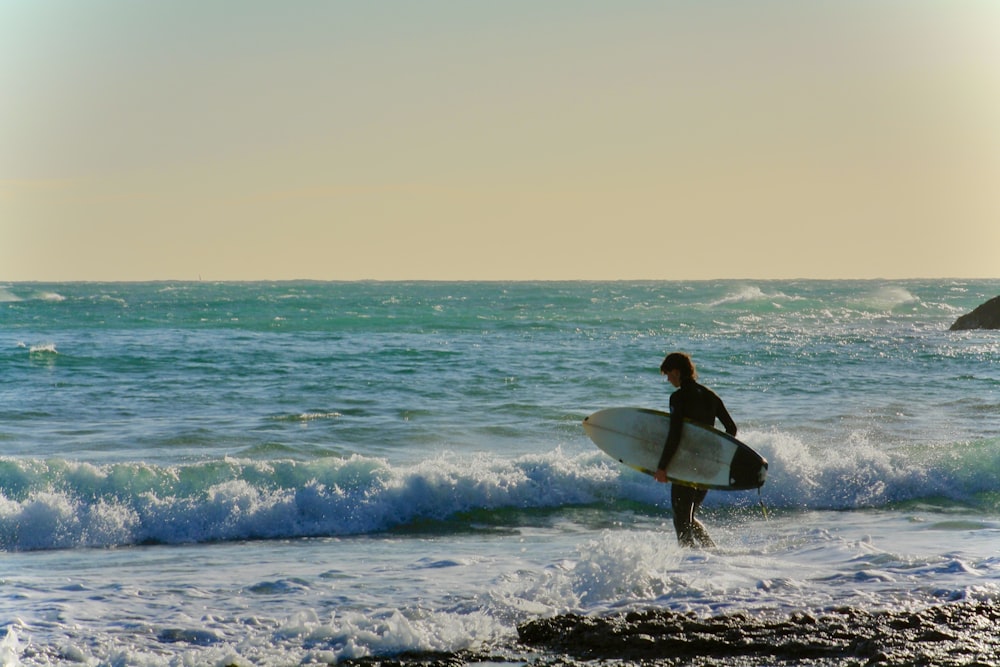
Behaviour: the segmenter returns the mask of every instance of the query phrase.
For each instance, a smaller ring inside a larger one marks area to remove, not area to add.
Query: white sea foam
[[[16,630],[12,626],[8,628],[3,640],[0,640],[0,666],[5,667],[19,667],[20,663],[18,650],[19,642]]]

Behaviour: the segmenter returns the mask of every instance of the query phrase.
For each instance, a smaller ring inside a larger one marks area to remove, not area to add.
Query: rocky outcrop
[[[983,630],[1000,622],[1000,605],[995,601],[966,601],[910,610],[866,611],[849,607],[838,607],[814,614],[803,610],[786,617],[775,614],[739,612],[709,617],[657,608],[607,616],[583,616],[572,614],[532,620],[517,627],[520,642],[528,646],[574,659],[542,663],[587,667],[608,663],[618,665],[671,665],[708,664],[725,666],[810,664],[815,665],[964,665],[995,664],[1000,646],[1000,634]]]
[[[968,314],[963,315],[956,320],[950,328],[950,330],[992,329],[1000,329],[1000,295],[981,305]]]

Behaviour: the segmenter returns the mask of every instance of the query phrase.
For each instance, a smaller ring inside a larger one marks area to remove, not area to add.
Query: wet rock
[[[919,611],[872,612],[848,608],[833,609],[821,614],[797,613],[785,618],[741,614],[700,619],[691,615],[659,610],[604,617],[567,615],[533,621],[517,627],[522,644],[585,662],[612,660],[637,663],[690,664],[710,657],[717,665],[796,664],[831,665],[845,664],[950,665],[990,664],[1000,652],[1000,636],[993,632],[983,633],[983,628],[993,628],[1000,619],[1000,608],[996,603],[974,602],[942,605]]]
[[[962,330],[985,329],[1000,329],[1000,295],[979,306],[971,312],[961,316],[954,322],[950,328],[953,331]]]

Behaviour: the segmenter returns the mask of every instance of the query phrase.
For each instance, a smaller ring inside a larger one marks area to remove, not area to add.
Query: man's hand
[[[665,483],[668,481],[665,469],[660,468],[656,471],[654,475],[654,479],[658,482]]]

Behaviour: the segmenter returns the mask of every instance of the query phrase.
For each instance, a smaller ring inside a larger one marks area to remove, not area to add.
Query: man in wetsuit
[[[671,394],[669,401],[670,411],[670,429],[655,475],[656,480],[664,483],[668,481],[665,470],[678,447],[685,418],[706,426],[714,427],[716,418],[720,420],[728,434],[736,436],[737,427],[722,401],[714,392],[698,383],[694,364],[689,356],[683,353],[676,352],[668,355],[659,368],[677,390]],[[714,543],[704,527],[694,516],[707,494],[707,490],[673,483],[671,487],[671,500],[674,524],[679,544],[688,547],[700,546],[715,547]]]

